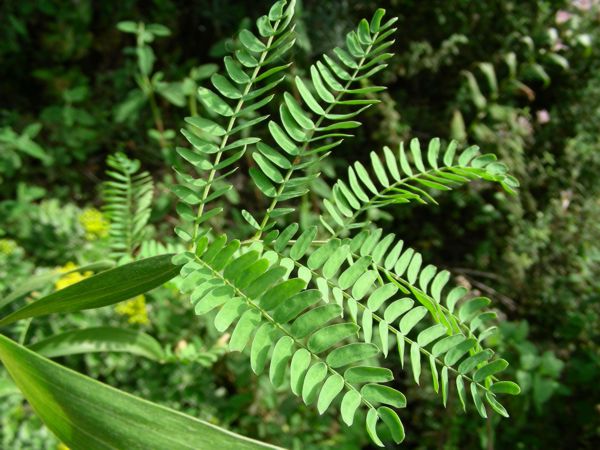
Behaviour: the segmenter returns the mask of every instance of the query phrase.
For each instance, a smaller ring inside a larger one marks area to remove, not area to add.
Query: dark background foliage
[[[368,153],[413,137],[451,139],[478,145],[505,161],[523,185],[518,197],[511,198],[482,183],[439,197],[439,207],[401,206],[384,213],[385,227],[424,253],[431,262],[453,271],[457,281],[490,296],[499,313],[501,331],[494,345],[511,362],[511,377],[520,383],[524,393],[507,404],[511,419],[480,421],[472,411],[461,415],[455,398],[444,411],[430,387],[401,386],[413,400],[401,417],[409,431],[405,448],[598,448],[600,444],[600,305],[600,181],[600,69],[598,4],[594,1],[342,0],[304,0],[299,6],[293,73],[303,74],[318,55],[342,43],[345,31],[380,6],[399,17],[394,59],[379,81],[389,87],[380,104],[362,116],[365,126],[321,169],[329,182],[351,161],[368,159]],[[0,6],[0,292],[4,293],[33,272],[33,266],[56,267],[71,261],[83,262],[103,252],[101,245],[87,241],[79,219],[82,207],[101,204],[98,194],[107,155],[121,149],[152,173],[158,188],[153,219],[155,240],[170,242],[174,203],[167,193],[175,144],[183,142],[176,132],[191,107],[180,92],[192,73],[199,65],[219,64],[238,29],[249,25],[268,9],[269,1],[81,0],[4,0]],[[116,356],[69,359],[68,364],[119,387],[261,439],[296,448],[368,448],[365,431],[340,427],[335,417],[318,417],[316,412],[253,377],[243,355],[220,355],[218,336],[184,309],[185,300],[168,303],[168,290],[156,297],[146,328],[175,350],[183,341],[215,355],[215,363],[161,367]],[[158,37],[151,43],[156,59],[153,72],[162,71],[166,84],[155,84],[157,113],[141,98],[136,80],[135,36],[118,31],[116,24],[122,20],[163,24],[171,30],[170,36]],[[18,398],[2,405],[2,448],[52,448],[56,445]],[[251,210],[264,207],[243,174],[237,179],[242,207]],[[299,218],[304,225],[318,221],[319,195],[300,207]],[[95,323],[119,318],[87,315],[70,319],[70,324]],[[244,227],[242,219],[232,215],[223,226]],[[314,193],[327,195],[326,183],[315,183]]]

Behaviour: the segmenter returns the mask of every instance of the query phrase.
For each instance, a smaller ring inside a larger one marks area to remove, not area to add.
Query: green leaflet
[[[495,374],[502,371],[508,367],[508,362],[503,359],[499,359],[485,365],[476,371],[473,376],[473,380],[476,382],[481,382],[486,378]]]
[[[452,348],[458,345],[462,342],[465,341],[465,337],[461,334],[455,334],[457,335],[448,336],[436,342],[432,348],[432,354],[436,357],[443,354],[447,352]]]
[[[418,277],[419,281],[419,287],[426,293],[430,280],[435,276],[436,270],[435,266],[430,264],[423,269]]]
[[[381,161],[375,152],[371,152],[370,157],[373,169],[378,180],[386,189],[390,185],[388,177],[383,165],[382,165]]]
[[[336,304],[330,304],[317,307],[303,314],[294,321],[291,328],[291,333],[298,338],[302,338],[321,328],[321,327],[342,314],[342,308]]]
[[[283,155],[271,147],[261,142],[257,143],[257,149],[260,153],[277,166],[282,169],[290,169],[291,165],[287,158]]]
[[[302,391],[302,397],[304,402],[308,405],[312,404],[317,398],[319,391],[319,387],[321,383],[327,375],[327,365],[322,362],[318,362],[311,366],[305,376]]]
[[[274,247],[276,251],[281,252],[287,245],[290,239],[294,236],[300,226],[296,223],[292,223],[285,228],[280,234],[275,242]]]
[[[326,361],[332,368],[336,368],[344,366],[373,357],[378,354],[379,351],[376,345],[364,343],[351,343],[335,349],[327,356]]]
[[[275,345],[271,359],[271,362],[269,376],[272,384],[277,387],[284,383],[284,377],[287,364],[292,355],[294,346],[294,342],[292,338],[288,336],[282,336]]]
[[[382,235],[382,229],[378,229],[371,233],[368,233],[366,237],[360,246],[360,253],[362,257],[369,254],[373,251]]]
[[[319,329],[314,333],[313,333],[308,341],[308,349],[314,353],[320,353],[326,350],[345,339],[356,334],[360,328],[356,324],[350,323],[341,323],[327,326]]]
[[[509,381],[500,381],[494,383],[490,388],[491,391],[496,394],[500,394],[519,395],[521,391],[520,387],[516,383]]]
[[[327,410],[331,403],[338,395],[342,391],[344,387],[344,379],[338,374],[333,374],[326,380],[321,390],[318,400],[317,407],[319,414],[323,414]]]
[[[466,411],[466,391],[464,385],[464,379],[462,375],[458,375],[456,379],[457,392],[462,406],[464,411]]]
[[[419,306],[409,311],[401,320],[399,327],[401,333],[405,335],[409,333],[412,328],[421,320],[424,318],[427,313],[427,309],[423,306]]]
[[[416,253],[411,260],[407,270],[407,278],[410,284],[414,284],[418,276],[422,261],[422,257],[420,253]]]
[[[428,164],[433,168],[437,170],[438,166],[437,162],[440,148],[440,138],[433,138],[429,143],[427,155]]]
[[[411,309],[414,305],[414,301],[408,298],[403,298],[393,302],[385,309],[384,314],[384,320],[389,323],[393,322],[399,317]],[[420,313],[414,313],[418,315]]]
[[[229,262],[233,256],[239,249],[241,244],[238,240],[235,240],[230,242],[224,247],[213,257],[208,257],[208,251],[205,255],[206,259],[210,258],[211,264],[216,270],[222,270]],[[249,252],[246,258],[250,257],[256,259],[257,253]]]
[[[352,297],[358,300],[362,299],[372,287],[378,276],[377,272],[373,270],[369,270],[362,274],[359,278],[354,285],[352,289]]]
[[[370,296],[367,302],[368,308],[373,311],[377,311],[383,303],[393,296],[399,290],[396,286],[390,283],[376,289]],[[391,320],[386,319],[387,322]]]
[[[381,20],[385,14],[385,10],[381,8],[377,9],[370,23],[370,29],[372,33],[376,33],[380,32]]]
[[[393,406],[396,408],[402,408],[406,407],[406,397],[400,392],[390,387],[377,384],[366,384],[361,388],[361,393],[369,402],[376,403],[381,403]]]
[[[348,90],[344,88],[343,84],[337,80],[335,75],[327,68],[327,66],[320,61],[317,61],[316,65],[320,74],[322,78],[329,87],[330,88],[335,91],[343,91],[348,92]]]
[[[306,349],[302,348],[295,352],[292,358],[290,366],[290,383],[292,392],[296,395],[300,395],[301,394],[304,381],[304,377],[309,367],[311,360],[311,354]]]
[[[354,285],[364,273],[367,268],[371,265],[371,257],[361,257],[356,261],[347,269],[342,273],[338,280],[338,284],[341,289],[345,290]]]
[[[475,339],[466,339],[455,346],[448,351],[445,356],[444,361],[445,365],[453,366],[466,354],[474,347],[476,346],[477,342]]]
[[[389,324],[385,321],[380,321],[378,327],[381,344],[381,348],[384,356],[387,358],[389,347],[388,343],[389,339]]]
[[[321,293],[317,290],[306,290],[301,292],[279,305],[273,312],[273,319],[280,323],[285,323],[293,319],[300,314],[300,312],[313,305],[321,299]]]
[[[259,280],[268,270],[270,266],[270,261],[265,258],[261,258],[253,263],[245,270],[236,276],[235,281],[238,288],[239,289],[243,290],[257,280]]]
[[[413,376],[416,384],[420,384],[419,380],[421,371],[421,366],[420,347],[416,343],[412,343],[410,349],[411,369],[412,367]]]
[[[328,90],[324,84],[320,75],[316,67],[313,65],[310,70],[311,74],[311,78],[316,91],[318,95],[321,99],[327,103],[332,103],[336,100],[332,93]]]
[[[398,276],[402,276],[405,272],[409,265],[409,264],[415,253],[414,249],[410,248],[404,251],[396,263],[394,270]]]
[[[268,197],[275,197],[277,192],[275,188],[269,179],[259,170],[254,167],[252,167],[249,172],[252,178],[256,185],[260,190],[260,191]]]
[[[440,324],[436,324],[426,329],[419,333],[417,340],[418,346],[424,347],[442,336],[446,334],[446,327]]]
[[[361,326],[362,324],[363,337],[364,341],[368,343],[372,340],[373,316],[372,312],[368,309],[363,310],[362,319]]]
[[[367,431],[372,441],[378,446],[383,447],[384,445],[380,438],[378,437],[376,429],[377,423],[379,417],[375,409],[369,409],[368,414],[367,412],[366,427]]]
[[[301,234],[297,241],[293,245],[290,250],[290,257],[295,260],[300,259],[307,251],[310,245],[316,236],[317,232],[317,227],[311,227]]]
[[[476,384],[477,383],[471,383],[470,386],[471,395],[476,408],[481,417],[486,418],[487,418],[487,413],[479,392],[478,388]]]
[[[253,340],[251,348],[251,355],[250,360],[252,369],[256,374],[260,374],[264,369],[276,330],[275,330],[271,324],[267,323],[263,323],[256,333]]]
[[[262,172],[272,181],[276,183],[280,183],[283,181],[283,177],[281,173],[278,168],[273,165],[268,158],[264,157],[261,153],[256,152],[252,154],[254,160],[258,165]],[[257,225],[255,228],[259,229]]]
[[[208,109],[217,113],[222,116],[229,116],[233,115],[233,111],[231,107],[216,94],[212,91],[201,86],[198,90],[198,96],[200,100],[204,105]]]
[[[445,366],[442,369],[441,374],[440,381],[442,393],[442,399],[444,407],[446,407],[448,395],[448,388],[449,390],[448,381],[448,368],[449,367]]]
[[[307,261],[307,267],[312,270],[317,270],[323,266],[329,259],[332,253],[335,253],[339,248],[342,242],[338,239],[332,239],[326,244],[316,249],[310,256]]]
[[[405,340],[400,337],[402,336],[398,336],[397,341],[397,345],[399,357],[402,369],[404,367],[405,349]]]
[[[314,97],[301,78],[297,76],[295,79],[295,83],[302,98],[309,108],[315,113],[319,115],[324,115],[325,113],[324,109],[320,105]]]
[[[221,95],[230,99],[238,99],[242,97],[242,93],[232,84],[231,84],[227,78],[217,73],[216,73],[211,76],[211,81],[213,85]]]
[[[248,30],[245,29],[240,32],[238,36],[241,42],[246,48],[252,52],[259,53],[267,49],[266,48],[265,45],[255,36]]]
[[[439,389],[439,383],[438,372],[435,357],[432,355],[429,356],[430,369],[432,377],[432,381],[433,387],[435,392],[438,393]]]
[[[234,281],[234,284],[238,284],[239,277],[254,263],[258,260],[260,254],[256,251],[250,251],[236,258],[228,259],[223,269],[217,262],[217,258],[213,261],[212,266],[217,270],[224,269],[223,274],[224,278]]]
[[[284,100],[291,114],[295,120],[302,128],[307,129],[311,129],[315,127],[314,122],[310,119],[308,115],[300,106],[293,96],[286,91],[284,94]]]
[[[487,392],[485,394],[485,398],[487,402],[492,408],[493,410],[502,416],[508,418],[509,416],[508,412],[506,410],[503,405],[501,405],[495,397],[491,394]]]
[[[361,396],[357,391],[351,390],[346,393],[343,398],[340,409],[343,421],[349,426],[353,425],[354,416],[357,409],[360,405],[361,401]]]
[[[253,310],[248,310],[242,314],[242,315],[235,327],[229,341],[229,347],[230,351],[243,351],[251,335],[259,324],[260,322],[260,312]]]
[[[292,279],[281,282],[263,295],[260,300],[260,305],[265,309],[269,310],[282,303],[286,300],[300,292],[306,287],[306,283],[302,280],[298,279]]]
[[[489,349],[485,349],[480,352],[476,353],[463,361],[462,361],[458,367],[458,371],[461,373],[467,373],[471,371],[476,367],[483,362],[487,361],[489,359],[493,356],[493,352]]]
[[[322,272],[325,278],[329,279],[333,278],[338,271],[341,266],[344,262],[349,254],[349,248],[347,245],[343,245],[336,250],[327,260],[322,268]]]
[[[279,108],[281,123],[284,129],[291,138],[295,141],[299,143],[303,143],[309,140],[309,136],[307,132],[299,125],[286,104],[281,104]]]
[[[226,134],[226,130],[217,123],[211,120],[198,116],[192,117],[186,117],[185,122],[205,132],[214,136],[221,136]]]
[[[241,298],[235,297],[230,299],[224,304],[215,317],[214,322],[215,327],[218,331],[223,332],[229,328],[233,322],[241,316],[248,308],[248,307]]]
[[[202,315],[207,313],[216,308],[221,306],[229,300],[233,295],[233,290],[231,287],[222,285],[214,280],[210,280],[195,288],[190,297],[192,304],[194,304],[194,310],[197,315]]]
[[[383,406],[377,409],[377,413],[382,420],[386,425],[390,431],[393,439],[396,444],[402,443],[405,437],[404,427],[397,414],[391,409],[387,407]]]
[[[357,367],[352,367],[346,370],[343,377],[350,383],[379,383],[393,380],[393,376],[392,371],[386,368],[366,366],[355,366]]]
[[[434,279],[431,286],[431,294],[437,303],[440,303],[441,297],[441,291],[448,281],[450,277],[450,272],[444,270],[438,273]]]
[[[276,122],[270,120],[269,125],[269,129],[273,138],[280,147],[288,154],[293,156],[298,154],[298,149],[294,143],[289,137]]]
[[[470,320],[475,314],[483,308],[487,306],[491,303],[490,299],[482,297],[478,297],[470,300],[464,303],[459,309],[459,317],[461,321],[466,322]]]
[[[450,312],[454,312],[454,307],[459,300],[465,296],[468,292],[466,288],[462,287],[455,287],[448,295],[446,298],[446,303],[448,308]]]
[[[268,291],[272,286],[282,279],[286,272],[286,269],[282,267],[270,267],[267,271],[251,282],[249,286],[241,288],[246,295],[251,298],[256,298],[261,294]],[[276,302],[276,300],[271,300]]]

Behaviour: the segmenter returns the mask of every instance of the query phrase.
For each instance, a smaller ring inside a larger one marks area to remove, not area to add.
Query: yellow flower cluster
[[[65,445],[65,444],[61,442],[61,443],[58,444],[56,450],[70,450],[70,448]]]
[[[17,245],[15,241],[10,239],[0,239],[0,254],[10,255],[14,252],[17,247]]]
[[[134,324],[148,324],[149,322],[146,306],[145,295],[140,295],[138,296],[126,301],[119,304],[115,307],[115,312],[121,315],[128,316],[128,322]]]
[[[110,224],[100,211],[94,208],[87,208],[80,214],[79,219],[80,224],[82,225],[86,233],[86,239],[90,241],[105,237],[108,235]]]
[[[73,262],[69,262],[57,270],[60,273],[67,273],[55,282],[55,289],[58,290],[63,289],[69,286],[77,283],[86,278],[90,277],[93,273],[91,271],[87,271],[83,273],[77,271],[71,272],[78,267]]]

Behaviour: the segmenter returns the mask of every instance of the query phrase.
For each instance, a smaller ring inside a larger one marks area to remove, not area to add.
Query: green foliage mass
[[[224,2],[160,0],[143,7],[134,2],[59,2],[44,0],[0,4],[0,99],[0,312],[2,357],[30,355],[18,343],[90,377],[191,416],[190,427],[215,425],[285,448],[366,448],[396,441],[409,448],[596,448],[600,435],[597,423],[600,327],[599,240],[600,99],[599,6],[596,1],[559,2],[373,1]],[[90,304],[98,309],[31,318],[29,311],[49,312],[54,299],[67,299],[56,311],[68,311],[70,289],[94,296],[85,279],[112,266],[128,267],[173,254],[181,274],[149,293],[145,288]],[[0,369],[0,436],[3,448],[54,448],[69,435],[45,428],[8,376],[24,369]],[[61,371],[32,355],[32,364],[61,378]]]

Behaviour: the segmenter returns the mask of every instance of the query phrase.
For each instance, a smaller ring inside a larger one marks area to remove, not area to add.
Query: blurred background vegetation
[[[390,88],[380,96],[381,103],[362,116],[366,126],[321,168],[326,180],[314,183],[313,191],[327,196],[328,185],[352,160],[368,158],[368,152],[414,137],[455,139],[497,154],[521,181],[520,196],[511,198],[484,183],[441,196],[439,207],[403,206],[385,213],[386,227],[423,252],[432,263],[452,271],[458,282],[494,299],[501,331],[493,344],[511,364],[511,377],[520,383],[524,393],[507,404],[511,419],[480,421],[472,410],[463,415],[455,397],[444,411],[433,392],[401,383],[413,400],[400,416],[410,432],[403,446],[418,449],[585,449],[600,448],[600,45],[600,4],[595,0],[561,1],[539,0],[304,0],[299,4],[293,73],[303,74],[319,54],[341,43],[346,30],[380,6],[400,17],[394,57],[379,81]],[[211,0],[103,0],[3,0],[0,9],[0,297],[34,273],[49,270],[66,270],[107,256],[107,219],[102,215],[100,190],[108,155],[120,150],[140,161],[156,182],[150,243],[141,250],[150,253],[173,243],[174,201],[168,191],[183,117],[203,111],[195,96],[196,88],[218,68],[237,31],[268,10],[269,1]],[[31,331],[34,339],[71,327],[128,323],[157,337],[179,362],[162,365],[117,354],[70,357],[62,362],[112,385],[261,440],[296,449],[349,449],[370,448],[363,427],[344,428],[332,415],[322,417],[296,399],[252,375],[246,356],[224,353],[223,340],[203,320],[189,313],[188,301],[168,286],[116,308],[49,319]],[[0,373],[0,447],[8,449],[56,449],[58,444],[20,397],[3,388],[4,373]],[[234,180],[243,196],[229,198],[248,210],[261,206],[244,172]],[[302,204],[298,217],[305,227],[317,221],[321,206],[316,195]],[[248,227],[240,216],[227,218],[229,229]],[[88,275],[77,272],[59,281],[61,287]],[[28,332],[24,325],[9,331],[15,336]]]

